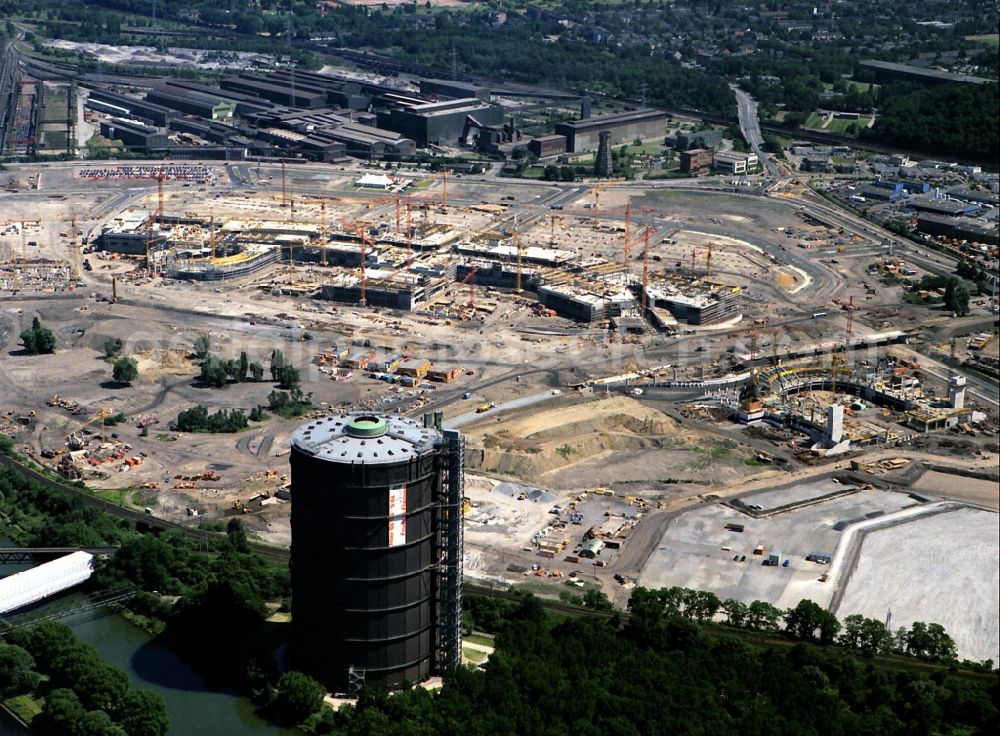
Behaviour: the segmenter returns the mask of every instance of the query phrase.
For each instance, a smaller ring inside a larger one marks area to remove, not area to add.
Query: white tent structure
[[[89,579],[93,572],[92,565],[93,555],[82,551],[77,551],[31,569],[0,579],[0,615],[39,601],[49,596],[77,585]]]

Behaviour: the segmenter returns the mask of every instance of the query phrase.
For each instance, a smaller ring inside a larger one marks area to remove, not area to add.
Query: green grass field
[[[67,116],[67,95],[50,94],[45,97],[43,122],[57,122],[64,121]]]
[[[856,125],[860,128],[865,128],[869,123],[872,117],[862,115],[857,120],[839,119],[834,118],[824,126],[825,116],[816,113],[812,113],[807,120],[804,127],[808,129],[831,133],[837,135],[847,135],[847,131],[852,125]]]
[[[45,131],[43,139],[46,150],[65,150],[68,138],[66,131]]]

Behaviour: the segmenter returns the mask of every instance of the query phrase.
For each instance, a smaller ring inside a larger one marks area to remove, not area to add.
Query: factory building
[[[996,84],[995,80],[970,75],[960,74],[918,67],[912,65],[876,60],[861,60],[858,65],[861,70],[873,73],[876,82],[893,81],[897,80],[913,82],[930,85],[953,83],[980,84]]]
[[[528,146],[529,151],[538,158],[544,158],[558,155],[566,152],[566,146],[567,142],[565,136],[559,135],[548,135],[535,138],[529,141]]]
[[[346,156],[346,146],[321,133],[305,134],[290,130],[275,128],[262,128],[255,132],[256,138],[281,149],[288,148],[313,160],[324,162],[338,161]]]
[[[919,211],[951,216],[966,215],[972,214],[980,210],[979,205],[975,203],[961,202],[954,200],[936,198],[925,196],[917,196],[912,199],[910,203],[913,208]]]
[[[178,115],[174,110],[164,106],[145,101],[139,98],[106,90],[95,89],[89,92],[87,106],[92,109],[119,117],[133,118],[145,123],[163,127],[168,125],[170,120]]]
[[[235,103],[225,99],[187,90],[179,89],[175,92],[166,87],[165,89],[155,89],[146,94],[147,101],[187,114],[193,115],[212,120],[228,119],[233,117],[235,110]]]
[[[241,138],[240,130],[231,126],[216,122],[201,119],[187,118],[175,118],[169,122],[169,129],[176,132],[193,135],[207,141],[219,144],[227,144],[235,138]]]
[[[184,80],[168,80],[165,85],[165,89],[175,94],[184,94],[184,91],[191,91],[212,97],[225,99],[235,104],[235,115],[244,116],[269,110],[274,107],[273,103],[260,97],[233,91],[227,92],[218,87]]]
[[[452,80],[432,79],[420,79],[419,84],[420,95],[445,99],[476,99],[488,103],[491,99],[491,90],[487,87]]]
[[[423,423],[401,416],[341,415],[314,420],[292,433],[290,458],[292,495],[291,542],[292,623],[290,656],[294,666],[314,676],[334,691],[355,694],[364,685],[388,688],[419,681],[461,663],[462,520],[464,440],[458,431],[441,429],[441,415],[425,415]]]
[[[288,84],[268,81],[263,79],[247,78],[241,76],[223,79],[220,83],[220,87],[226,91],[233,91],[261,97],[274,103],[290,107],[305,108],[318,108],[326,106],[326,95],[320,92],[305,90],[297,86],[292,86]]]
[[[416,151],[416,142],[393,131],[380,129],[354,118],[368,118],[357,113],[336,113],[328,111],[297,111],[275,110],[252,116],[254,126],[265,128],[281,128],[343,144],[346,154],[358,158],[367,159],[378,158],[389,150],[394,150],[402,155],[413,155]]]
[[[365,110],[369,106],[370,96],[363,91],[362,83],[321,74],[292,70],[276,70],[265,75],[259,74],[244,73],[239,76],[245,79],[254,79],[297,89],[302,89],[324,95],[328,105],[353,110]]]
[[[472,117],[481,126],[498,126],[504,123],[503,107],[486,103],[476,98],[469,98],[429,103],[396,95],[386,95],[385,100],[394,106],[378,113],[378,127],[394,131],[414,140],[419,148],[431,145],[457,145],[465,130],[467,118]]]
[[[100,127],[101,135],[110,140],[119,140],[131,149],[146,152],[156,149],[162,149],[166,147],[167,141],[166,135],[156,128],[139,123],[118,118],[114,118],[109,121],[101,122]]]
[[[567,151],[573,153],[598,149],[600,132],[608,132],[610,136],[610,145],[616,145],[631,142],[636,139],[664,138],[666,127],[667,113],[657,110],[642,110],[608,116],[558,123],[554,127],[555,133],[565,136],[567,140]]]
[[[929,235],[946,237],[992,245],[1000,244],[1000,236],[995,223],[987,223],[983,221],[932,214],[924,214],[917,217],[917,230]]]

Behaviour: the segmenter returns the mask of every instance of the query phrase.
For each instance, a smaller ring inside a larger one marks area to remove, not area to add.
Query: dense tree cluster
[[[1000,160],[1000,139],[997,135],[999,100],[997,84],[952,84],[929,87],[919,87],[904,84],[884,85],[880,95],[879,117],[873,127],[862,132],[863,137],[890,144],[920,150],[933,151],[990,162]]]
[[[37,671],[47,676],[44,712],[32,722],[33,731],[43,736],[163,736],[170,727],[164,701],[160,696],[146,691],[131,690],[127,674],[105,662],[93,647],[78,641],[67,626],[54,622],[44,622],[32,628],[18,630],[9,635],[9,640],[32,658]]]
[[[499,608],[471,602],[480,614],[503,609],[496,649],[482,673],[462,668],[446,678],[444,689],[434,695],[418,687],[391,696],[379,691],[365,691],[356,706],[325,715],[317,731],[341,736],[458,733],[473,736],[555,734],[614,734],[633,736],[701,734],[726,735],[878,734],[883,735],[989,733],[997,727],[996,683],[957,677],[942,670],[928,676],[909,670],[886,670],[833,649],[800,645],[761,650],[731,636],[705,636],[694,618],[662,613],[665,601],[673,600],[681,611],[690,610],[678,596],[646,591],[632,607],[632,616],[625,626],[616,620],[572,619],[558,622],[547,616],[529,595],[519,605],[505,601]],[[686,595],[698,616],[713,602]]]
[[[240,431],[248,427],[248,417],[242,410],[236,409],[227,410],[223,409],[211,414],[205,406],[198,405],[179,412],[175,423],[178,431],[210,433],[230,433]]]
[[[20,340],[26,353],[31,355],[50,354],[55,351],[56,343],[55,337],[51,330],[43,326],[37,317],[33,317],[31,328],[25,330],[20,333]]]
[[[52,490],[40,483],[28,479],[6,466],[0,466],[0,508],[3,518],[3,532],[21,546],[54,547],[58,546],[79,547],[98,547],[116,544],[131,534],[128,523],[103,513],[94,507],[85,505],[78,499]]]

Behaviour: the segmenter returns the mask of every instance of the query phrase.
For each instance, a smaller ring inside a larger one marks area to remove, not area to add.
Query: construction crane
[[[448,200],[448,190],[447,188],[448,176],[451,171],[450,169],[446,168],[441,171],[442,181],[442,206],[445,213],[447,212]]]
[[[644,318],[647,314],[648,286],[648,279],[649,245],[650,237],[655,231],[647,226],[642,237],[644,245],[643,250],[642,288],[641,314]]]
[[[594,196],[594,200],[593,211],[595,219],[595,227],[600,227],[600,216],[599,209],[601,188],[600,186],[596,186],[591,189]]]
[[[468,285],[470,292],[469,305],[474,311],[476,308],[476,298],[475,275],[478,270],[478,265],[473,265],[469,272],[463,280],[462,285]]]
[[[853,302],[853,296],[851,296],[848,303],[845,307],[847,314],[847,324],[845,332],[845,336],[844,355],[846,359],[853,345],[853,330],[854,312],[856,308]]]
[[[713,249],[713,243],[709,242],[706,260],[706,278],[710,278],[711,276],[712,257]]]
[[[287,203],[286,194],[286,163],[284,159],[281,159],[280,163],[281,165],[281,199],[283,207]]]
[[[99,420],[101,443],[104,444],[106,437],[104,419],[112,414],[111,408],[102,408],[82,422],[74,433],[70,434],[67,440],[71,450],[83,449],[86,445],[82,437],[79,433],[95,421]]]

